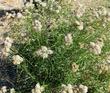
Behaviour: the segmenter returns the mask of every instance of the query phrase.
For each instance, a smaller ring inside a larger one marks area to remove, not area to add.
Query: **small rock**
[[[17,18],[19,19],[23,17],[22,13],[17,13]]]
[[[0,10],[7,10],[18,9],[22,9],[24,6],[25,0],[0,0]]]

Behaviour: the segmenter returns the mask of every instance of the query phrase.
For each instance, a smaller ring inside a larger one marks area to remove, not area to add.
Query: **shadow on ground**
[[[15,86],[16,82],[16,74],[17,76],[16,70],[16,66],[15,66],[11,64],[5,62],[7,61],[0,59],[0,87],[3,86],[5,86],[10,87],[10,88]]]

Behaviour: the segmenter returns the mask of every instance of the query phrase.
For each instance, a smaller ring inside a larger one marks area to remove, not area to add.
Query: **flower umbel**
[[[23,62],[23,58],[18,55],[14,55],[13,58],[13,64],[16,65],[17,65]]]
[[[7,91],[7,87],[6,86],[2,86],[1,91],[0,89],[0,93],[6,93]]]
[[[81,92],[82,93],[87,93],[88,91],[88,87],[81,84],[80,83],[79,88]]]
[[[48,58],[49,55],[53,54],[53,51],[45,46],[41,46],[41,47],[42,48],[37,51],[36,52],[37,55],[42,57],[43,59]]]
[[[77,28],[80,30],[83,30],[84,26],[83,28],[83,22],[81,21],[76,21]]]
[[[32,89],[32,93],[42,93],[44,91],[44,87],[42,85],[41,87],[39,83],[37,83],[35,87],[35,88]]]
[[[34,29],[37,31],[41,31],[42,27],[42,25],[40,21],[39,20],[35,20],[34,23]]]
[[[97,55],[100,54],[101,54],[102,47],[104,46],[103,40],[101,39],[99,39],[95,42],[90,42],[90,52],[91,52]]]
[[[10,91],[10,93],[16,93],[15,89],[13,88],[11,88]]]
[[[68,33],[65,37],[65,45],[70,46],[73,42],[73,38],[71,33]]]

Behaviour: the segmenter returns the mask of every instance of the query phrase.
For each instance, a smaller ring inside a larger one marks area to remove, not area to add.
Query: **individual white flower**
[[[83,30],[84,26],[83,27],[83,22],[81,21],[76,21],[75,24],[76,22],[77,27],[79,30]]]
[[[68,46],[72,44],[73,42],[73,38],[71,33],[68,33],[65,37],[65,44]]]
[[[15,89],[13,88],[11,88],[10,91],[10,93],[16,93]]]
[[[53,51],[45,46],[41,46],[41,49],[38,49],[38,51],[36,51],[37,55],[42,57],[43,59],[48,58],[49,55],[53,54]]]
[[[36,31],[41,31],[42,27],[42,25],[40,21],[36,20],[35,19],[34,25],[34,29],[35,27]]]
[[[13,58],[13,64],[17,65],[23,62],[23,58],[18,55],[14,55]]]
[[[6,93],[7,91],[7,87],[5,86],[4,85],[1,89],[2,93]]]
[[[79,84],[80,91],[81,89],[81,93],[87,93],[88,91],[88,87],[81,84],[80,86]]]
[[[44,87],[42,85],[41,87],[39,83],[38,82],[33,90],[32,88],[32,93],[42,93],[44,91]]]

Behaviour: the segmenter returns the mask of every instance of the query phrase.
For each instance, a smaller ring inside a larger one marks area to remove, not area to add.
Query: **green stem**
[[[23,68],[26,73],[34,80],[35,80],[35,78],[28,70],[26,66],[27,65],[22,65]]]

